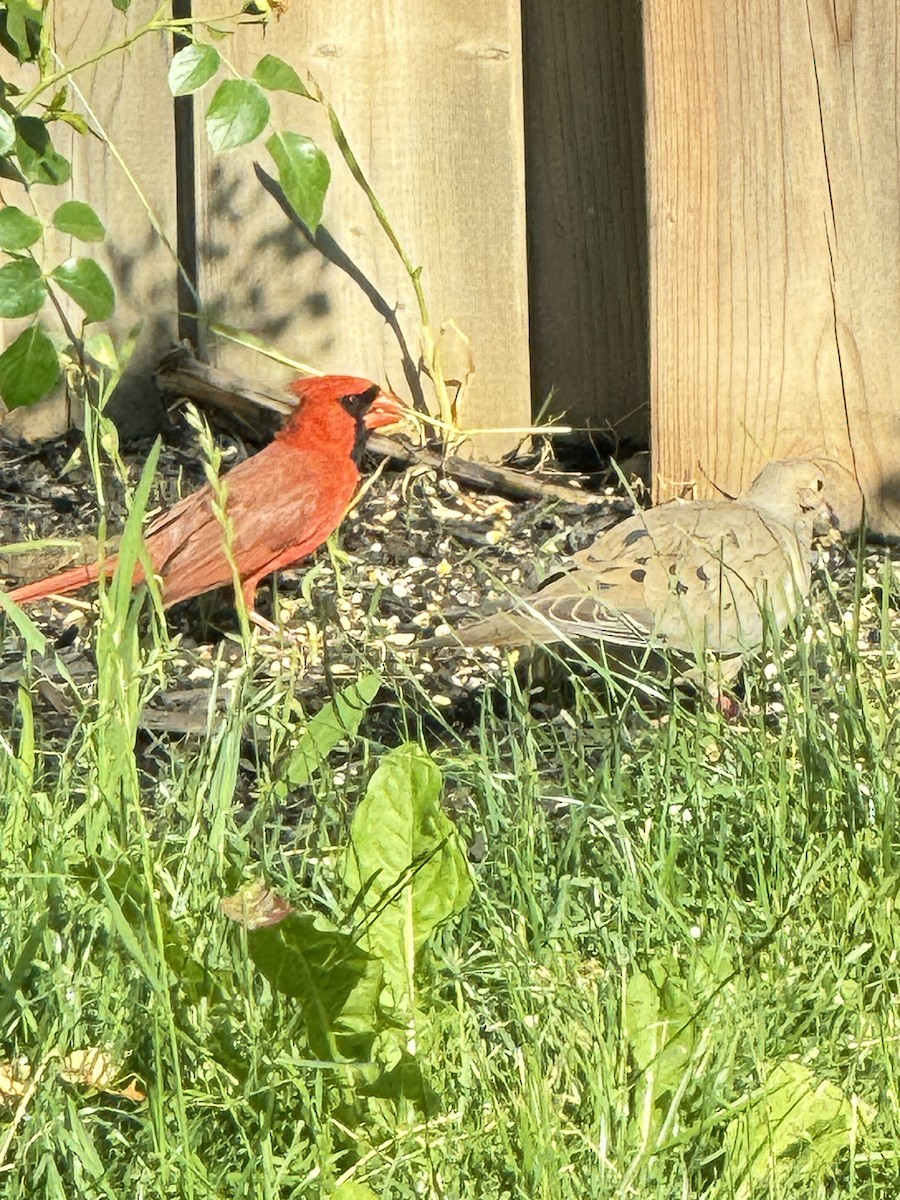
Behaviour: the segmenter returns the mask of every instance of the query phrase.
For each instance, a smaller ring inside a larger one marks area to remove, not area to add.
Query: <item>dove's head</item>
[[[823,532],[836,525],[844,531],[856,528],[861,521],[862,499],[859,487],[851,472],[833,460],[822,458],[811,459],[794,458],[770,462],[755,479],[745,494],[746,499],[790,522],[811,523],[816,532]]]

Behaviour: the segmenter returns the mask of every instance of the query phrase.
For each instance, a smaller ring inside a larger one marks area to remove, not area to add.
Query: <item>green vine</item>
[[[294,67],[271,53],[261,57],[248,78],[238,72],[215,45],[244,22],[264,23],[281,8],[277,1],[250,3],[239,11],[208,18],[172,18],[163,3],[145,24],[74,64],[64,64],[53,45],[47,15],[51,0],[6,0],[0,3],[0,44],[20,63],[37,65],[40,78],[26,91],[0,75],[0,175],[23,184],[33,212],[9,205],[0,212],[0,252],[6,260],[0,268],[0,318],[33,318],[31,323],[0,355],[0,396],[8,408],[31,404],[54,389],[62,370],[76,364],[86,385],[85,346],[86,326],[108,322],[116,307],[115,288],[101,266],[89,256],[74,256],[60,263],[46,263],[40,249],[47,226],[34,199],[37,186],[59,187],[71,178],[71,164],[54,146],[50,130],[59,121],[81,133],[102,138],[147,210],[153,225],[185,276],[184,268],[121,155],[102,129],[74,79],[80,71],[126,51],[143,37],[154,34],[177,34],[187,41],[171,60],[167,79],[173,97],[194,95],[221,75],[204,109],[206,134],[213,153],[223,154],[267,134],[265,142],[287,204],[313,235],[321,221],[332,170],[325,152],[307,135],[272,125],[268,92],[287,92],[324,107],[335,144],[409,277],[418,308],[423,367],[434,389],[440,419],[434,423],[449,433],[455,428],[456,409],[440,364],[441,334],[431,323],[420,267],[412,262],[349,143],[336,111],[313,81],[308,88]],[[86,203],[71,201],[56,208],[48,225],[82,242],[102,243],[106,232],[101,218]],[[66,339],[46,329],[40,315],[47,302],[56,310]],[[82,311],[81,329],[68,317],[59,293],[65,293]],[[123,14],[131,0],[109,0]],[[71,92],[85,112],[71,108]],[[40,100],[52,92],[49,104]]]

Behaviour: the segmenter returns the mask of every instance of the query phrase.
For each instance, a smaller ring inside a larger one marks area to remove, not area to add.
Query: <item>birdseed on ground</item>
[[[525,594],[632,507],[622,491],[607,487],[590,506],[553,500],[521,503],[467,490],[452,480],[415,468],[399,473],[381,472],[342,525],[336,550],[322,549],[303,566],[283,571],[271,585],[272,615],[290,636],[258,638],[257,648],[267,674],[291,673],[303,705],[312,712],[337,688],[370,667],[429,701],[449,723],[472,721],[482,694],[506,671],[506,655],[490,648],[474,651],[451,646],[417,654],[417,642],[444,632],[513,594]],[[91,473],[81,454],[78,434],[35,446],[0,444],[0,501],[4,510],[3,544],[73,538],[75,544],[0,555],[7,586],[95,558],[94,536],[100,514]],[[240,672],[242,656],[233,606],[226,592],[180,604],[168,613],[170,629],[179,635],[165,691],[144,714],[148,728],[176,734],[206,729],[212,687],[221,705],[228,702],[228,680],[221,664]],[[857,585],[857,541],[833,535],[819,545],[812,601],[823,620],[798,626],[800,637],[822,637],[828,625],[837,633],[856,622],[855,588],[861,587],[857,647],[861,658],[880,656],[884,639],[897,639],[900,558],[885,547],[864,547],[861,579]],[[93,594],[89,588],[74,597],[39,602],[28,607],[76,683],[92,678]],[[164,507],[205,481],[194,435],[180,425],[161,455],[153,504]],[[46,715],[48,728],[64,733],[74,719],[64,682],[51,674],[37,684],[36,704]],[[7,625],[0,671],[0,704],[9,709],[21,671],[21,652],[13,629]],[[122,486],[112,475],[105,487],[109,535],[120,531],[126,516]],[[226,465],[245,453],[237,440],[222,438]],[[138,447],[126,458],[134,484],[147,447]],[[777,712],[777,682],[773,678],[771,703]]]

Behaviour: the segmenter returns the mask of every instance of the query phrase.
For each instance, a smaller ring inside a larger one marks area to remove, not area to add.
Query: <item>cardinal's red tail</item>
[[[77,567],[53,576],[17,588],[8,593],[9,597],[17,603],[22,604],[56,594],[67,595],[95,582],[100,574],[100,565],[96,564]],[[117,561],[113,558],[105,561],[103,565],[103,574],[110,575],[115,567]]]

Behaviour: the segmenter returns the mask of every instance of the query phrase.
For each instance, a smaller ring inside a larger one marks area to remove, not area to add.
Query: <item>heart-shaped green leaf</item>
[[[52,342],[38,325],[34,325],[20,335],[0,356],[0,395],[10,409],[33,403],[49,392],[59,377],[59,362]]]
[[[69,201],[59,206],[53,216],[53,224],[59,230],[84,242],[98,242],[104,239],[106,230],[103,224],[90,206],[83,202]]]
[[[107,320],[115,308],[115,294],[112,284],[100,266],[92,260],[71,258],[51,272],[51,277],[84,311],[86,322]]]
[[[220,64],[220,56],[213,46],[205,43],[193,42],[176,53],[171,62],[168,74],[168,84],[173,95],[179,96],[193,93],[201,87],[215,74]]]
[[[273,55],[265,55],[257,64],[253,72],[253,79],[261,86],[269,90],[276,90],[285,91],[308,98],[312,98],[310,93],[303,83],[295,69],[283,60]]]
[[[219,85],[207,110],[206,119],[206,131],[214,153],[221,153],[234,149],[251,141],[263,130],[269,117],[270,109],[269,103],[261,89],[255,84],[245,80],[228,80]]]
[[[10,318],[27,316],[37,311],[42,305],[46,296],[46,286],[39,266],[31,258],[7,263],[0,270],[0,318]]]
[[[320,222],[331,174],[328,159],[312,140],[305,136],[287,131],[271,135],[266,144],[278,170],[279,180],[286,198],[300,219],[314,233]]]
[[[39,220],[15,206],[10,206],[0,210],[0,248],[12,251],[24,249],[30,246],[41,237],[43,226]]]

